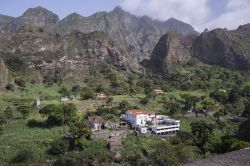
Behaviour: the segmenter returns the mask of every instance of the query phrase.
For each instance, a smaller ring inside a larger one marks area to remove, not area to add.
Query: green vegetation
[[[245,73],[208,65],[192,60],[184,64],[180,64],[175,75],[171,75],[170,78],[162,78],[149,72],[142,74],[131,73],[104,63],[93,69],[88,77],[83,81],[73,85],[63,81],[58,74],[56,78],[52,75],[46,76],[43,85],[17,74],[15,78],[15,84],[8,84],[5,90],[0,92],[0,161],[2,165],[25,165],[42,162],[46,160],[55,161],[54,165],[80,165],[81,163],[101,165],[110,165],[115,162],[124,165],[178,165],[222,153],[250,146],[249,134],[250,100],[250,77]],[[123,147],[119,155],[108,150],[106,140],[91,140],[90,137],[93,133],[89,130],[86,119],[90,115],[99,115],[108,121],[115,122],[119,120],[121,114],[125,113],[129,109],[141,109],[155,112],[159,114],[168,115],[181,121],[180,132],[174,137],[161,138],[156,136],[145,137],[137,136],[133,133],[122,141]],[[204,115],[200,117],[188,116],[188,111],[193,109],[198,110],[204,110]],[[95,99],[96,94],[101,92],[109,95],[107,99],[99,100]],[[32,102],[36,99],[41,99],[41,105],[39,109],[32,108]],[[154,88],[163,90],[165,94],[157,95],[153,92]],[[60,97],[77,97],[68,101],[60,102]]]

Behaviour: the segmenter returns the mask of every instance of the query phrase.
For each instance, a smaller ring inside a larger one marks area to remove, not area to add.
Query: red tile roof
[[[151,115],[155,115],[155,112],[150,111],[138,110],[130,110],[126,111],[130,114],[131,114],[135,116],[142,114]]]

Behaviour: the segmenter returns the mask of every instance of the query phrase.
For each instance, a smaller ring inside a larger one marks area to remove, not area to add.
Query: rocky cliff
[[[174,71],[176,63],[184,61],[192,57],[196,58],[200,60],[205,63],[213,65],[217,65],[228,68],[242,70],[246,71],[250,71],[250,28],[249,24],[240,26],[237,30],[229,31],[225,29],[217,29],[203,33],[199,36],[184,36],[179,34],[173,33],[168,33],[163,36],[159,41],[154,50],[149,61],[145,61],[142,63],[156,73],[160,73],[165,75],[169,74]]]
[[[59,21],[59,17],[57,15],[50,11],[44,8],[40,7],[35,7],[37,8],[31,8],[24,12],[22,16],[15,18],[11,19],[2,29],[2,35],[7,35],[11,33],[15,33],[17,32],[24,27],[32,27],[37,26],[35,27],[49,28],[57,22]],[[1,25],[1,21],[0,23]]]
[[[119,7],[116,7],[113,11],[109,12],[99,12],[95,14],[88,17],[84,17],[76,13],[71,14],[63,19],[59,21],[58,16],[55,14],[41,7],[29,9],[21,16],[12,20],[5,26],[4,26],[2,35],[6,34],[15,33],[21,29],[28,26],[30,27],[35,26],[42,27],[48,30],[52,33],[56,34],[60,34],[62,36],[69,34],[76,31],[87,33],[98,31],[102,31],[108,33],[112,40],[117,43],[117,46],[125,51],[131,57],[136,61],[140,61],[144,59],[148,59],[151,54],[153,49],[162,35],[163,35],[168,31],[174,31],[180,33],[184,35],[194,34],[198,34],[193,27],[187,24],[172,18],[164,22],[157,21],[145,16],[143,17],[137,17],[123,10]]]
[[[191,36],[183,36],[179,34],[172,32],[168,32],[160,39],[153,52],[149,61],[145,60],[143,63],[144,66],[151,69],[154,73],[162,74],[164,75],[168,75],[174,72],[175,72],[175,65],[179,62],[181,62],[187,60],[193,55],[192,50],[193,44],[193,37]]]
[[[12,79],[11,75],[10,75],[8,70],[3,60],[0,58],[0,89],[5,88],[8,83],[12,81]]]
[[[116,47],[115,43],[110,39],[106,33],[102,32],[94,32],[87,34],[79,32],[75,32],[64,37],[54,36],[45,31],[41,32],[38,28],[33,28],[32,30],[22,31],[22,33],[17,33],[5,38],[0,39],[0,49],[4,51],[2,55],[8,66],[15,72],[25,73],[38,82],[42,82],[43,78],[49,76],[55,78],[59,76],[65,80],[69,80],[77,82],[81,80],[88,75],[90,70],[94,67],[103,63],[108,63],[119,68],[136,71],[140,70],[138,64],[133,63],[126,54]]]
[[[216,29],[212,31],[202,33],[196,40],[194,45],[195,49],[194,56],[202,61],[213,65],[217,65],[229,68],[237,69],[242,70],[250,70],[250,30],[249,25],[244,25],[239,27],[238,29],[233,31],[229,31],[225,29]]]

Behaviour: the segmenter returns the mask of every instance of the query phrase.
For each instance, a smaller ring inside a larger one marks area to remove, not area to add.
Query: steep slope
[[[192,55],[192,48],[193,38],[190,36],[183,36],[179,34],[172,32],[168,32],[160,39],[153,52],[149,61],[144,61],[143,64],[146,67],[150,68],[153,72],[158,74],[162,74],[166,76],[170,74],[175,72],[175,65],[179,62],[181,62],[189,59]]]
[[[60,22],[57,15],[48,10],[41,7],[35,8],[29,8],[22,16],[12,19],[7,25],[3,24],[2,32],[0,35],[8,35],[12,33],[16,33],[22,29],[28,29],[35,26],[37,27],[41,27],[48,30],[52,33],[57,34],[63,36],[71,33],[77,31],[85,33],[88,33],[96,31],[102,31],[108,33],[114,42],[118,44],[116,45],[123,50],[132,58],[138,62],[144,59],[149,59],[153,49],[162,35],[163,35],[168,31],[174,31],[181,34],[186,35],[193,34],[197,35],[198,34],[191,26],[187,24],[172,18],[164,22],[157,21],[145,16],[143,17],[137,17],[123,10],[119,7],[116,7],[113,11],[109,12],[99,12],[88,17],[84,17],[76,13],[71,14],[62,20]],[[1,27],[1,21],[0,24]]]
[[[12,77],[11,77],[7,68],[4,62],[1,58],[0,56],[0,89],[5,88],[5,87],[8,83],[12,81]]]
[[[15,33],[25,26],[31,27],[36,26],[38,27],[49,28],[54,24],[59,21],[59,17],[57,15],[46,9],[41,7],[37,7],[35,8],[31,8],[26,11],[22,16],[15,18],[8,23],[7,25],[2,28],[3,33],[2,35],[6,34]]]
[[[171,18],[169,19],[163,23],[166,28],[175,32],[181,33],[183,35],[188,35],[192,34],[195,35],[199,35],[199,33],[195,31],[195,29],[190,25],[174,18]]]
[[[158,73],[165,75],[171,74],[174,71],[176,63],[184,61],[191,57],[196,58],[205,63],[213,65],[216,65],[228,68],[241,70],[246,71],[250,71],[250,24],[240,26],[237,30],[231,31],[224,29],[216,29],[209,32],[203,32],[199,37],[193,36],[185,36],[178,34],[172,33],[168,33],[162,37],[156,46],[153,52],[149,61],[144,61],[143,65],[151,69],[153,72]]]
[[[2,38],[0,41],[0,49],[5,50],[2,56],[9,68],[18,73],[24,73],[36,81],[41,82],[43,77],[51,77],[54,79],[60,78],[74,82],[80,81],[89,74],[92,68],[103,63],[108,63],[120,68],[130,70],[139,70],[139,66],[129,59],[128,56],[115,46],[114,42],[110,39],[106,33],[102,32],[95,32],[88,34],[77,32],[62,37],[54,36],[46,32],[40,32],[38,27],[37,29],[33,28],[32,31],[28,30],[25,32],[15,34],[7,38]],[[42,76],[37,78],[38,75]]]
[[[182,34],[186,35],[191,34],[197,34],[197,32],[190,26],[177,20],[171,19],[164,22],[157,21],[145,16],[143,17],[137,17],[123,10],[119,7],[116,7],[113,11],[109,12],[100,12],[88,17],[80,17],[79,15],[73,14],[70,15],[56,24],[53,28],[54,31],[59,34],[64,35],[76,30],[81,32],[88,33],[94,31],[102,31],[107,32],[112,39],[117,43],[119,47],[126,51],[128,55],[140,61],[144,59],[148,59],[154,47],[162,35],[169,31],[175,31]]]
[[[239,27],[238,30],[230,31],[223,29],[216,29],[212,31],[203,33],[197,38],[194,46],[195,50],[194,56],[204,62],[209,64],[222,66],[224,67],[242,70],[250,70],[250,30],[249,25]]]
[[[14,18],[9,16],[3,15],[0,14],[0,32],[1,34],[1,29],[6,26],[9,22],[11,22]]]

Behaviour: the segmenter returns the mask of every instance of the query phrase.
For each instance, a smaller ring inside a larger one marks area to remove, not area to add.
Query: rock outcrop
[[[32,30],[22,31],[22,33],[14,34],[7,38],[2,38],[0,41],[0,49],[4,50],[3,57],[6,61],[6,64],[15,72],[36,73],[35,75],[58,77],[68,80],[75,81],[79,81],[86,77],[93,68],[103,63],[107,63],[119,68],[126,70],[140,71],[141,70],[139,65],[133,62],[126,53],[119,49],[106,33],[102,32],[94,32],[87,34],[77,32],[61,37],[47,33],[46,31],[41,32],[38,27],[37,29],[33,28]],[[41,77],[34,80],[42,81]]]
[[[193,54],[192,50],[193,44],[192,46],[193,41],[193,37],[191,36],[183,36],[179,34],[172,32],[168,32],[170,33],[165,34],[159,41],[154,50],[151,56],[151,58],[148,62],[147,60],[143,62],[143,65],[149,68],[155,73],[159,74],[168,75],[175,72],[175,66],[178,62],[187,61]]]
[[[118,47],[125,51],[127,55],[128,55],[136,61],[138,62],[144,59],[149,59],[153,49],[162,35],[163,35],[168,31],[174,31],[184,35],[194,34],[198,34],[193,27],[187,24],[172,18],[164,22],[154,20],[146,16],[141,17],[137,17],[123,10],[119,7],[116,7],[113,11],[109,12],[99,12],[92,15],[88,17],[84,17],[76,13],[71,14],[63,19],[59,21],[58,16],[55,14],[41,7],[29,9],[21,16],[12,20],[11,22],[4,26],[2,35],[7,35],[11,33],[15,33],[21,29],[26,29],[34,26],[41,27],[48,30],[52,33],[57,34],[63,36],[71,33],[77,31],[85,33],[88,33],[96,31],[102,31],[108,33],[111,39],[116,43]]]
[[[250,29],[248,24],[244,26],[240,26],[237,30],[231,31],[224,29],[216,29],[209,32],[205,32],[200,35],[196,40],[194,45],[195,49],[194,56],[204,62],[209,64],[222,66],[228,68],[243,70],[250,70]]]
[[[237,30],[229,31],[225,29],[217,29],[210,31],[205,32],[198,36],[185,36],[173,33],[168,33],[162,37],[156,46],[153,52],[149,61],[144,61],[143,64],[150,68],[153,72],[158,73],[165,75],[169,74],[174,71],[176,63],[184,61],[192,57],[196,58],[205,63],[213,65],[216,65],[228,68],[241,70],[246,71],[250,71],[250,28],[249,24],[240,26]]]
[[[6,35],[17,32],[24,27],[34,27],[48,28],[48,29],[57,22],[59,21],[59,17],[57,15],[46,9],[41,7],[37,7],[35,8],[31,8],[29,9],[21,16],[13,19],[6,25],[2,28],[2,35]]]
[[[3,60],[3,59],[0,58],[0,89],[5,88],[6,86],[11,80],[12,79],[6,66]]]

